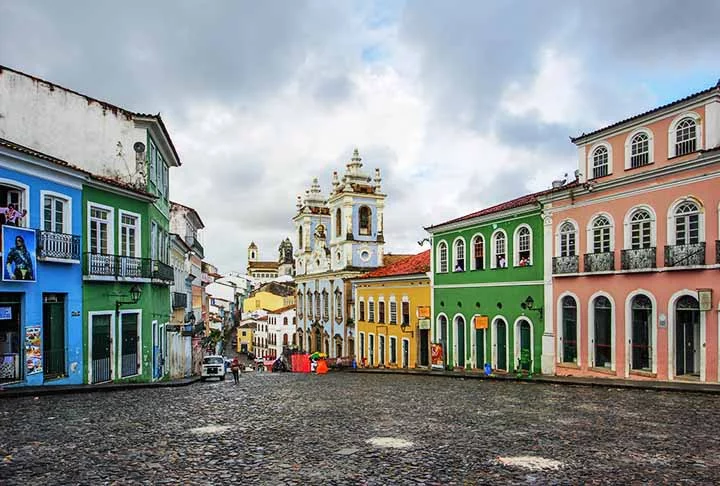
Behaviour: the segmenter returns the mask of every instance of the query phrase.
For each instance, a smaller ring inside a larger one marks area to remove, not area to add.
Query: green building
[[[442,345],[443,365],[448,368],[481,369],[488,363],[496,370],[509,372],[521,369],[535,373],[541,372],[544,319],[543,313],[544,287],[543,224],[540,205],[534,193],[458,218],[425,229],[432,234],[433,308],[433,327],[431,332],[433,343]]]

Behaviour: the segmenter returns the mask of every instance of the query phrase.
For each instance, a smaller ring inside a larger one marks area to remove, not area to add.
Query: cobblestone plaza
[[[720,478],[720,447],[717,397],[710,395],[409,376],[336,373],[323,376],[291,374],[244,374],[238,387],[232,381],[197,383],[189,387],[0,399],[0,484],[515,484],[521,483],[552,484],[655,482],[713,484]]]

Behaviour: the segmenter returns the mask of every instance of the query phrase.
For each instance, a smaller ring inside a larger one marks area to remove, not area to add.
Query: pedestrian
[[[239,384],[240,363],[239,362],[237,355],[233,360],[230,367],[232,374],[233,374],[234,384]]]

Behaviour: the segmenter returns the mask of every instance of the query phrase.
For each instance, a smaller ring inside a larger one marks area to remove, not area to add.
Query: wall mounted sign
[[[422,330],[429,330],[430,328],[431,320],[429,319],[420,319],[418,322],[419,329]]]
[[[478,315],[474,317],[474,325],[475,329],[487,329],[488,327],[488,323],[489,319],[488,316],[484,315]]]
[[[80,312],[81,311],[72,311],[71,313],[71,317],[79,317],[81,315]]]
[[[7,320],[12,319],[12,308],[8,306],[7,307],[3,306],[4,307],[0,307],[0,320]]]
[[[429,306],[419,306],[417,309],[417,317],[420,319],[429,319],[431,316],[431,307]]]
[[[36,235],[35,230],[4,225],[2,229],[3,254],[2,259],[3,266],[2,271],[2,281],[25,282],[35,282],[37,277],[36,240]]]
[[[706,288],[702,289],[697,289],[700,311],[708,311],[712,310],[712,289]]]
[[[43,372],[41,348],[41,326],[32,326],[25,329],[25,353],[27,374],[31,374]]]

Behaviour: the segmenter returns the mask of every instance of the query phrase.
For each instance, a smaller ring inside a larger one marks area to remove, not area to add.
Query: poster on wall
[[[37,262],[36,257],[36,234],[34,230],[10,226],[2,226],[3,257],[2,261],[3,265],[2,276],[2,281],[32,282],[36,281]]]
[[[431,353],[432,367],[437,368],[444,369],[443,356],[443,351],[442,344],[438,343],[431,343]]]
[[[27,374],[32,374],[42,372],[43,368],[42,364],[41,343],[41,326],[33,326],[31,327],[26,327],[25,334],[25,354]]]

